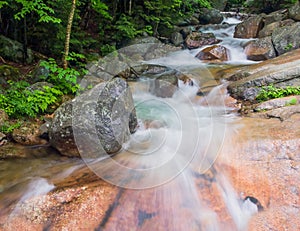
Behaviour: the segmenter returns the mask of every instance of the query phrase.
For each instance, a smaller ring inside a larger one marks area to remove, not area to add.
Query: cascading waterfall
[[[137,131],[123,147],[121,152],[109,158],[100,158],[96,160],[85,160],[90,168],[103,179],[115,185],[120,186],[120,192],[114,207],[109,212],[107,219],[99,226],[99,230],[181,230],[197,230],[214,231],[223,230],[228,231],[235,230],[242,231],[247,229],[247,222],[257,210],[257,206],[248,200],[244,201],[236,193],[226,177],[220,169],[214,167],[223,145],[237,131],[233,123],[237,118],[224,103],[224,97],[226,97],[226,83],[220,85],[214,79],[203,63],[193,56],[204,47],[191,51],[187,50],[176,52],[165,58],[149,61],[148,63],[159,64],[174,68],[189,76],[193,80],[194,86],[187,85],[179,80],[179,86],[172,98],[161,98],[148,93],[152,80],[141,78],[141,81],[131,85],[137,113],[139,120],[139,127]],[[28,190],[17,198],[16,208],[11,215],[18,212],[18,207],[28,198],[45,194],[54,188],[50,181],[58,177],[65,177],[83,165],[75,161],[74,166],[67,164],[61,174],[56,172],[55,177],[45,176],[40,172],[36,174],[37,178],[29,177]],[[213,32],[231,52],[231,60],[226,63],[250,63],[242,51],[242,46],[247,40],[233,39],[234,24],[239,22],[228,18],[225,22],[233,25],[219,30],[209,28],[202,32]],[[206,181],[210,184],[214,183],[217,189],[215,197],[219,200],[224,202],[232,222],[222,223],[218,213],[213,209],[208,199],[210,195],[205,194]],[[204,82],[214,82],[214,87],[208,95],[201,97],[195,96]],[[207,172],[211,172],[213,176],[207,177]],[[15,185],[21,184],[21,180]]]

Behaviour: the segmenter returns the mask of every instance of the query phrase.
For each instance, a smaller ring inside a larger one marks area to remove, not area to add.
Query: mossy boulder
[[[0,49],[1,57],[10,61],[18,63],[24,62],[30,64],[28,63],[32,63],[34,59],[32,50],[28,49],[27,50],[27,56],[24,61],[24,51],[23,44],[19,42],[8,38],[4,36],[0,35]]]

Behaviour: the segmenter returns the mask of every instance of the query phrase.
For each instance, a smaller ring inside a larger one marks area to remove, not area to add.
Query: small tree
[[[76,0],[72,0],[72,3],[70,13],[68,19],[68,21],[66,31],[66,35],[64,51],[62,60],[63,64],[63,68],[66,69],[67,69],[68,65],[67,59],[69,54],[69,49],[70,41],[71,31],[74,15],[76,7]]]

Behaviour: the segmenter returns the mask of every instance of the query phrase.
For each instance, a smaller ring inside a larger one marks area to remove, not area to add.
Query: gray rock
[[[260,38],[264,37],[271,36],[274,30],[280,27],[287,26],[289,26],[293,24],[294,22],[295,21],[291,19],[287,19],[279,22],[274,22],[263,27],[263,29],[259,31],[259,33],[258,37]]]
[[[178,71],[174,70],[170,70],[157,75],[153,78],[155,78],[154,82],[151,87],[150,90],[151,93],[159,97],[165,98],[172,97],[176,90],[177,90],[178,84],[178,79],[177,74],[178,76]]]
[[[295,5],[290,8],[288,12],[289,13],[289,17],[297,21],[300,21],[300,2],[298,1]]]
[[[236,38],[255,38],[257,37],[259,32],[263,27],[263,16],[259,15],[257,16],[253,16],[249,18],[237,25],[235,29],[234,36]]]
[[[181,49],[181,48],[161,43],[160,41],[155,38],[151,37],[147,37],[145,38],[135,39],[136,44],[131,45],[120,49],[117,51],[111,53],[106,56],[93,64],[89,65],[88,69],[89,73],[83,78],[80,84],[82,89],[89,89],[99,83],[110,80],[121,72],[133,66],[140,64],[144,61],[152,59],[164,57],[169,53]]]
[[[190,49],[195,49],[201,47],[205,45],[210,45],[215,44],[221,42],[221,40],[217,39],[213,33],[212,33],[193,32],[192,33],[188,35],[185,41],[186,46]]]
[[[8,85],[8,80],[14,81],[18,81],[19,80],[21,76],[20,71],[16,68],[12,66],[8,65],[0,65],[0,87],[4,89],[6,89],[7,88],[9,84]]]
[[[279,98],[266,101],[267,102],[263,102],[256,106],[254,110],[257,111],[271,110],[274,109],[290,105],[291,103],[295,101],[298,105],[300,101],[300,96],[289,96],[287,97]]]
[[[296,113],[300,113],[300,105],[298,104],[299,105],[295,105],[279,108],[269,111],[265,113],[268,118],[277,118],[281,120],[282,121],[286,120]]]
[[[172,43],[176,46],[180,46],[184,41],[182,34],[178,32],[174,32],[171,36],[170,40],[171,40]]]
[[[260,61],[270,59],[276,57],[275,49],[274,49],[270,35],[269,37],[262,38],[254,41],[251,41],[245,48],[244,52],[246,53],[247,57],[247,59],[255,61]]]
[[[50,143],[54,147],[63,155],[70,156],[80,156],[80,152],[93,157],[99,157],[99,155],[112,154],[118,152],[121,148],[123,143],[127,141],[130,133],[134,132],[137,125],[137,121],[132,98],[131,93],[126,82],[119,78],[114,78],[107,82],[96,85],[95,87],[72,100],[61,105],[56,111],[49,132]],[[98,153],[94,153],[96,149]]]
[[[300,22],[297,22],[290,26],[286,26],[279,28],[275,29],[273,33],[272,34],[272,41],[274,45],[276,51],[278,55],[281,55],[291,50],[292,50],[296,49],[300,47]]]
[[[12,40],[2,35],[0,35],[0,52],[2,57],[10,61],[17,62],[23,62],[23,46],[20,42]],[[27,56],[28,56],[25,61],[27,63],[32,63],[33,61],[33,55],[32,50],[28,49],[27,50]]]
[[[276,11],[264,16],[264,24],[265,26],[274,22],[278,22],[283,21],[286,17],[285,11]]]
[[[220,12],[219,10],[212,8],[214,9],[209,9],[203,8],[202,10],[201,8],[201,13],[199,15],[199,19],[200,23],[205,25],[206,24],[219,24],[223,21],[224,17],[223,16]]]
[[[262,62],[248,67],[242,68],[235,73],[231,73],[229,76],[223,75],[223,79],[226,76],[227,79],[231,79],[235,76],[244,76],[237,81],[236,81],[229,84],[228,89],[229,93],[235,98],[246,100],[255,100],[256,96],[260,91],[260,87],[269,85],[273,85],[276,87],[295,86],[299,86],[300,72],[300,54],[299,50],[295,50],[273,59]]]
[[[50,83],[46,82],[37,82],[31,85],[32,86],[27,87],[27,90],[33,91],[37,90],[41,91],[45,91],[45,89],[43,88],[47,87],[52,88],[54,85]]]

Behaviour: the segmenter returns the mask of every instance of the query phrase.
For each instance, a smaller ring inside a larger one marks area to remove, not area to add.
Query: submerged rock
[[[160,74],[156,75],[154,82],[151,87],[150,90],[151,93],[159,97],[165,98],[170,97],[172,97],[176,90],[177,90],[178,84],[178,79],[177,74],[178,76],[178,71],[174,70],[169,70],[171,71],[164,72]]]
[[[63,155],[70,156],[81,156],[79,151],[88,152],[97,149],[101,153],[85,153],[85,155],[94,154],[101,155],[105,153],[112,154],[118,152],[121,148],[123,143],[127,141],[130,133],[134,132],[137,125],[137,121],[132,98],[131,93],[126,82],[119,78],[115,78],[107,82],[99,84],[89,91],[79,96],[74,99],[63,104],[56,110],[49,132],[50,143],[54,147]],[[87,140],[88,142],[82,143],[81,140]]]

